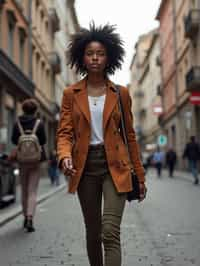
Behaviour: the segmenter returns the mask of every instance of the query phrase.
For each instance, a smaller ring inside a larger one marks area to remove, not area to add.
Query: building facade
[[[31,72],[31,30],[30,15],[31,17],[30,9],[31,1],[15,1],[13,0],[5,1],[0,0],[0,5],[0,138],[1,150],[9,152],[12,149],[11,138],[12,127],[16,117],[16,114],[20,112],[20,104],[23,99],[34,96],[35,86],[32,81]]]
[[[164,113],[160,120],[161,120],[161,125],[168,138],[168,145],[175,148],[181,161],[183,150],[191,135],[195,135],[199,141],[200,139],[199,133],[200,125],[199,105],[195,105],[191,103],[190,98],[193,93],[198,93],[200,86],[200,73],[199,69],[200,51],[200,32],[199,28],[200,22],[200,1],[198,0],[191,1],[181,0],[169,0],[165,1],[162,1],[158,12],[157,18],[160,22],[161,55],[162,73],[162,96],[164,108]]]
[[[159,39],[158,30],[156,29],[144,35],[140,36],[135,48],[135,53],[130,68],[131,72],[130,93],[132,98],[133,104],[133,112],[135,119],[134,127],[135,127],[138,140],[142,146],[143,150],[148,150],[156,147],[156,139],[159,131],[158,116],[155,112],[161,107],[161,99],[157,92],[161,82],[160,73],[160,67],[157,61],[160,54],[160,44]]]
[[[55,148],[55,137],[62,95],[64,88],[70,84],[78,80],[74,70],[67,67],[65,54],[70,36],[77,31],[79,26],[74,5],[76,1],[68,0],[63,1],[45,0],[1,0],[0,3],[0,148],[8,152],[12,149],[11,138],[12,127],[17,115],[21,114],[21,103],[25,98],[33,97],[37,99],[40,107],[40,117],[44,122],[46,130],[48,142],[46,146],[47,153]]]
[[[59,1],[54,1],[55,8],[59,18],[60,18],[60,29],[59,31],[55,33],[54,44],[55,49],[57,52],[60,58],[61,64],[61,71],[57,76],[56,74],[55,83],[55,90],[56,94],[55,95],[55,99],[57,106],[60,106],[63,93],[63,91],[66,87],[75,82],[78,81],[78,75],[76,75],[75,71],[68,66],[67,63],[66,53],[68,44],[72,34],[73,34],[79,30],[79,26],[78,21],[76,15],[74,4],[74,1],[69,1],[57,0]]]
[[[165,134],[168,138],[168,142],[172,145],[177,148],[177,136],[179,135],[178,128],[178,123],[176,115],[177,93],[177,84],[176,65],[175,50],[174,17],[173,0],[168,0],[166,1],[162,1],[158,13],[157,18],[160,22],[160,26],[159,31],[160,31],[161,55],[161,62],[162,66],[161,75],[162,79],[161,90],[163,102],[163,107],[164,113],[160,118],[161,126]]]
[[[58,53],[54,48],[54,37],[56,32],[60,30],[60,22],[55,8],[50,1],[36,0],[32,2],[32,74],[33,80],[36,86],[35,91],[35,96],[40,104],[40,113],[41,117],[45,124],[48,142],[47,148],[47,152],[55,147],[55,136],[56,126],[55,128],[56,120],[57,108],[55,100],[55,81],[56,75],[61,72],[61,60]]]

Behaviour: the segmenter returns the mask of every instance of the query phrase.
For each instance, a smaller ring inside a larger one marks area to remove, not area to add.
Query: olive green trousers
[[[88,257],[91,266],[121,266],[121,257],[120,234],[120,226],[125,205],[126,199],[126,193],[118,193],[115,187],[108,169],[104,147],[100,145],[95,146],[90,146],[85,168],[80,182],[78,188],[78,195],[86,227],[86,237]],[[102,250],[102,243],[104,248],[104,253]]]

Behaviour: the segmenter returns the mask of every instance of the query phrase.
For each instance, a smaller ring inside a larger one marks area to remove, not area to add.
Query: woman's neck
[[[105,85],[106,81],[106,78],[104,76],[100,75],[94,75],[94,73],[91,77],[91,75],[88,75],[87,80],[87,86],[95,88],[103,87],[101,86]]]

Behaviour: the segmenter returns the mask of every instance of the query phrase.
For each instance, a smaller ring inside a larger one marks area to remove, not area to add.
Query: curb
[[[22,210],[21,206],[17,206],[19,207],[13,208],[15,209],[8,212],[8,213],[3,216],[5,217],[0,217],[0,227],[1,227],[7,223],[14,219],[18,216],[22,214]],[[37,206],[46,200],[51,197],[58,192],[59,192],[66,188],[66,184],[62,184],[57,188],[52,191],[46,193],[37,197]]]

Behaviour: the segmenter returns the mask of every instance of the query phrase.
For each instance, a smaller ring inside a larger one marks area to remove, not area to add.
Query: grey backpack
[[[18,141],[17,150],[17,161],[20,163],[35,163],[40,161],[41,157],[41,146],[40,146],[38,138],[36,134],[37,129],[41,120],[37,119],[34,126],[32,130],[24,130],[19,120],[17,122],[19,129],[21,135],[20,136]]]

